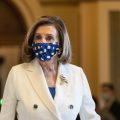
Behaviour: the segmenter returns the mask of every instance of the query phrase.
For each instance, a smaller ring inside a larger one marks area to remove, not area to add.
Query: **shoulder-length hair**
[[[59,56],[58,57],[58,61],[64,64],[72,62],[71,61],[71,46],[68,34],[66,27],[64,23],[59,17],[53,16],[42,16],[29,30],[28,32],[25,40],[22,47],[22,60],[25,62],[29,62],[35,58],[35,55],[32,48],[32,44],[34,37],[35,31],[36,31],[38,27],[46,25],[53,25],[56,29],[58,33],[59,40],[60,46],[61,51]]]

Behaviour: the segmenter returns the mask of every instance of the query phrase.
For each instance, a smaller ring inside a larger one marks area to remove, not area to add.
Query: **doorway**
[[[26,32],[26,26],[22,17],[22,16],[16,7],[11,2],[5,1],[0,1],[0,98],[2,98],[4,88],[7,76],[9,71],[10,71],[11,67],[21,62],[20,57],[20,51],[22,43],[24,40],[24,39]]]

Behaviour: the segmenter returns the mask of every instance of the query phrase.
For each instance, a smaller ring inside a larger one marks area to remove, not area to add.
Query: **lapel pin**
[[[61,86],[64,82],[67,83],[69,82],[65,79],[67,78],[62,75],[60,75],[60,79],[62,80],[60,82]]]
[[[65,80],[61,79],[60,84],[61,85],[65,82],[63,81]]]
[[[66,80],[63,81],[67,84],[68,84],[68,81]]]
[[[64,80],[66,79],[61,73],[60,78]]]

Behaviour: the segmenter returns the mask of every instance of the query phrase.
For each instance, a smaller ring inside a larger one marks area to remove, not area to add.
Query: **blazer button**
[[[36,105],[35,103],[33,107],[35,108],[33,109],[35,109],[39,108],[38,107],[37,103]]]
[[[69,107],[70,109],[74,109],[72,108],[75,106],[71,105]]]

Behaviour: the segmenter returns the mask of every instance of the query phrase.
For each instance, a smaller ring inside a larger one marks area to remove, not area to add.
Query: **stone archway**
[[[20,47],[25,35],[27,30],[31,25],[37,18],[42,15],[42,11],[39,3],[38,0],[12,0],[10,1],[6,0],[4,1],[0,1],[1,4],[2,2],[3,10],[3,24],[0,24],[4,26],[2,28],[1,26],[0,37],[0,99],[2,98],[4,87],[6,81],[7,75],[12,66],[19,63],[20,51]],[[9,22],[10,20],[10,18],[14,19],[12,22]],[[4,14],[5,10],[6,11],[7,14]],[[2,20],[2,14],[0,17]],[[11,16],[9,17],[5,18],[6,16]],[[4,24],[5,22],[6,20],[6,25]],[[13,10],[11,13],[11,9]],[[5,62],[2,61],[5,60]],[[13,23],[14,20],[14,25]],[[19,34],[20,33],[22,34]]]
[[[2,97],[2,95],[5,83],[7,76],[8,73],[12,66],[18,63],[19,60],[20,46],[21,45],[24,38],[25,32],[26,34],[26,29],[23,21],[21,17],[20,16],[19,12],[15,11],[14,7],[12,5],[5,1],[0,1],[0,97]]]
[[[26,23],[27,28],[29,28],[33,22],[37,19],[42,15],[43,15],[43,12],[40,2],[37,0],[32,1],[34,0],[11,0],[10,2],[15,5],[22,15],[24,19],[24,20]]]
[[[1,99],[5,83],[7,76],[8,73],[12,66],[19,63],[20,53],[20,48],[22,41],[23,41],[27,30],[35,20],[36,19],[41,15],[42,15],[41,9],[39,4],[37,0],[34,1],[34,4],[32,0],[13,0],[9,1],[5,0],[6,1],[0,1],[1,5],[0,9],[1,8],[2,9],[1,13],[0,22],[1,20],[0,35],[0,56],[2,59],[3,57],[5,61],[4,63],[3,61],[4,65],[0,66],[1,69],[2,67],[2,71],[0,71],[2,73],[3,71],[2,77],[0,81],[0,97]]]

